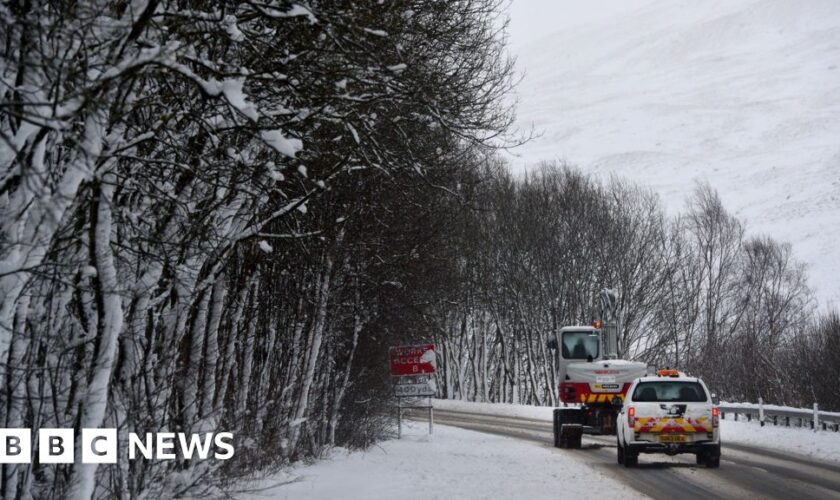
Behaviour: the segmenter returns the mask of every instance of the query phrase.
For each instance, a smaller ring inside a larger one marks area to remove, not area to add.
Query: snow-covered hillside
[[[517,173],[532,167],[540,160],[561,159],[603,176],[613,172],[655,188],[672,214],[684,208],[685,199],[697,180],[706,180],[719,190],[726,205],[746,221],[749,234],[765,233],[794,244],[795,255],[809,264],[811,280],[822,302],[840,303],[840,224],[840,2],[834,0],[713,0],[704,2],[664,0],[645,3],[618,16],[597,16],[576,26],[567,19],[563,31],[511,49],[525,75],[519,89],[518,125],[543,135],[518,150],[512,162]]]

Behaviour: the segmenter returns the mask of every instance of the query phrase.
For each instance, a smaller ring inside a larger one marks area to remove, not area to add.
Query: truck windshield
[[[706,392],[698,382],[668,381],[656,381],[654,382],[642,382],[638,384],[632,396],[632,400],[638,402],[707,402],[707,397]]]
[[[591,356],[591,359],[597,359],[599,354],[599,338],[596,333],[588,331],[573,332],[564,332],[562,336],[562,354],[564,359],[587,359]]]

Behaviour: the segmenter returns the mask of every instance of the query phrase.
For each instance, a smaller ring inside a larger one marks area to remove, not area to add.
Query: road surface
[[[570,450],[553,448],[552,425],[547,421],[524,418],[496,416],[458,411],[436,409],[434,413],[435,423],[453,426],[531,441],[538,445],[555,449],[557,453],[573,453],[595,468],[635,490],[656,499],[760,498],[807,499],[840,499],[840,465],[822,462],[749,446],[723,443],[720,469],[708,469],[696,465],[694,455],[679,455],[672,457],[656,454],[641,454],[638,468],[626,469],[616,463],[616,445],[614,436],[584,436],[582,450]],[[419,412],[409,417],[420,420],[425,419],[425,412]]]

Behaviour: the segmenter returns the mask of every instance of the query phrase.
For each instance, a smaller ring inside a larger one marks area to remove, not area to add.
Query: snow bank
[[[644,498],[626,488],[610,477],[576,460],[574,455],[514,439],[443,426],[436,426],[434,437],[426,435],[426,425],[422,423],[409,423],[404,439],[387,441],[365,452],[334,451],[330,457],[313,465],[297,467],[256,484],[251,491],[235,494],[241,500],[320,499],[423,499],[528,498],[532,499],[581,498]]]
[[[808,428],[793,428],[769,425],[762,427],[757,421],[747,422],[730,420],[731,416],[727,414],[727,419],[721,422],[721,440],[724,446],[728,443],[742,444],[756,446],[782,452],[793,453],[822,460],[827,460],[840,463],[840,433],[821,431],[816,432]]]
[[[523,418],[551,421],[552,417],[553,407],[542,407],[527,405],[467,402],[463,401],[439,399],[434,399],[433,405],[435,409],[479,413],[489,415]]]

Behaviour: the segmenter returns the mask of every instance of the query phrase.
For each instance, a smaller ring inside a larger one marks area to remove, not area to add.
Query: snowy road
[[[723,444],[721,469],[711,470],[696,466],[693,454],[670,457],[663,455],[641,455],[639,468],[625,469],[616,463],[615,437],[609,436],[585,436],[582,450],[562,450],[553,448],[551,424],[543,420],[489,415],[469,412],[435,409],[435,423],[512,437],[533,442],[558,453],[575,454],[583,461],[602,473],[611,476],[637,491],[653,498],[705,498],[780,498],[813,499],[840,498],[840,466],[743,445]],[[425,415],[417,414],[415,418],[424,419]]]

